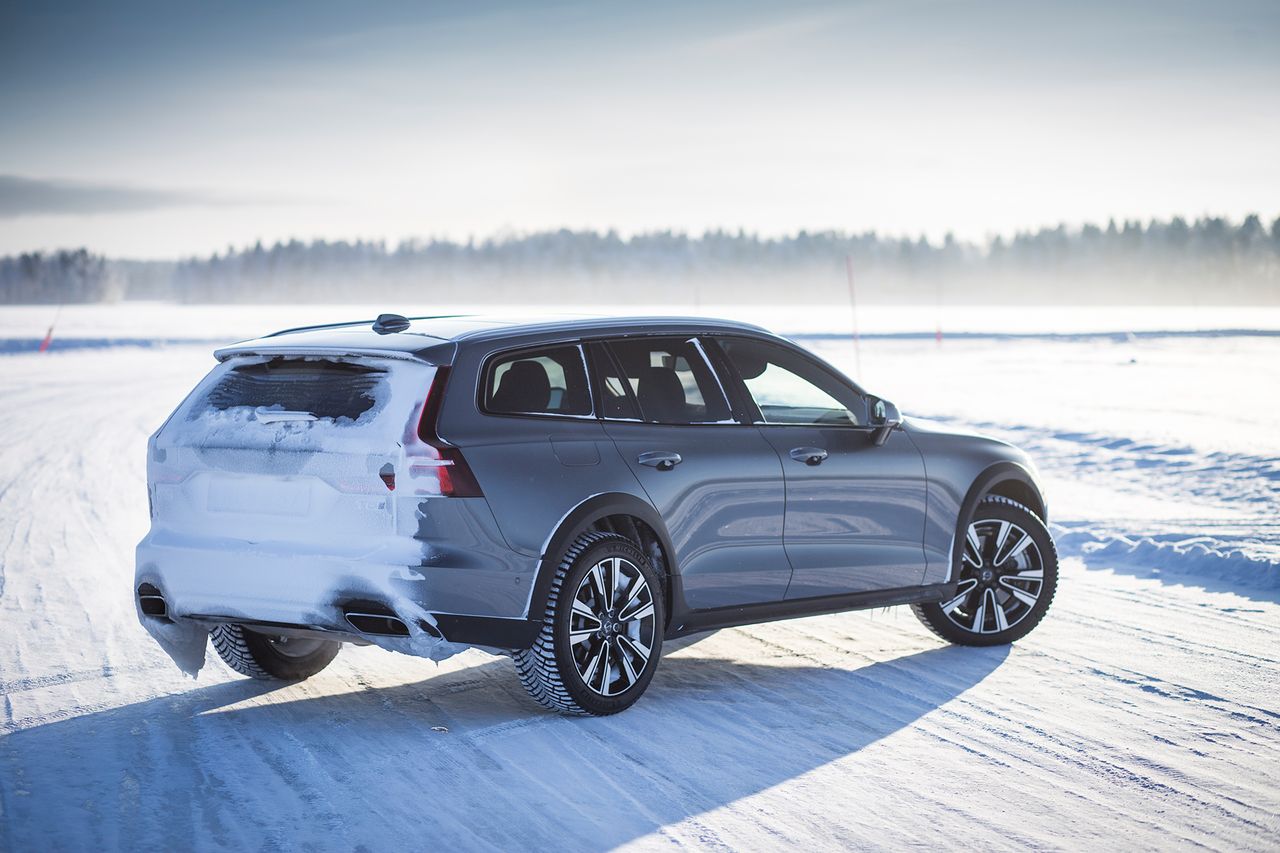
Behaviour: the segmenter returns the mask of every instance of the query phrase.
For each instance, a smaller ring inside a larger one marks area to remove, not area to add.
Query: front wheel
[[[1058,572],[1058,559],[1054,543],[1044,523],[1028,508],[1004,497],[990,496],[980,502],[965,531],[961,560],[953,577],[957,585],[950,600],[912,605],[913,612],[932,632],[953,643],[978,646],[1002,645],[1018,640],[1030,632],[1044,616],[1055,594]]]
[[[549,593],[541,631],[531,649],[516,652],[514,658],[522,683],[531,696],[546,708],[570,714],[599,716],[616,713],[630,707],[643,694],[651,679],[660,656],[664,624],[664,599],[660,579],[651,562],[632,541],[617,534],[585,533],[567,551],[558,568]]]

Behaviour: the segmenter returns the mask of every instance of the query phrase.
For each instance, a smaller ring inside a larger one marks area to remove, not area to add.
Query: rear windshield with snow
[[[197,448],[200,452],[226,450],[267,451],[275,457],[292,452],[363,454],[395,448],[416,428],[436,367],[411,360],[364,356],[289,356],[242,356],[216,366],[193,391],[157,437],[157,448]],[[232,464],[223,458],[223,468]]]
[[[281,359],[237,366],[226,372],[206,396],[207,407],[220,411],[240,408],[305,413],[319,419],[357,419],[376,404],[378,386],[385,377],[385,371],[374,367],[326,360]]]

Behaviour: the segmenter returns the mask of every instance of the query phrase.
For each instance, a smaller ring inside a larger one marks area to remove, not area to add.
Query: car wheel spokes
[[[573,597],[569,625],[569,642],[576,669],[584,684],[595,693],[606,697],[621,694],[637,683],[650,666],[657,628],[653,590],[638,567],[625,558],[609,557],[596,564],[583,577]]]
[[[1007,630],[1027,616],[1037,604],[1043,587],[1043,562],[1038,548],[1028,532],[1012,522],[993,519],[979,519],[967,528],[954,596],[940,604],[943,613],[957,626],[977,634],[999,633]]]

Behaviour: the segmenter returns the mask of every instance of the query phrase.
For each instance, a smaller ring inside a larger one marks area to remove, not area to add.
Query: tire
[[[964,541],[961,560],[951,576],[958,581],[955,595],[950,600],[912,605],[912,610],[922,623],[940,637],[955,644],[978,646],[1004,645],[1025,637],[1043,618],[1055,596],[1058,573],[1058,557],[1052,537],[1040,518],[1024,505],[1000,496],[989,496],[979,503],[968,523],[956,533]]]
[[[223,624],[215,627],[210,634],[213,646],[221,659],[232,669],[239,673],[256,679],[297,681],[311,677],[325,668],[337,655],[343,643],[319,639],[275,637],[248,629],[238,624]]]
[[[599,716],[617,713],[633,705],[648,687],[660,657],[665,621],[665,600],[661,576],[635,543],[617,534],[592,532],[579,537],[567,550],[558,567],[550,589],[540,632],[532,647],[513,654],[521,682],[532,698],[548,709],[574,715]]]

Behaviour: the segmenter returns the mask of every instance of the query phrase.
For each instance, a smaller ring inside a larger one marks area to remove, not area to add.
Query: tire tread
[[[265,680],[277,680],[275,676],[261,666],[247,642],[244,628],[236,624],[219,624],[211,631],[210,636],[214,649],[222,660],[233,670],[248,677]]]
[[[565,714],[579,716],[593,716],[592,712],[584,708],[571,696],[560,675],[555,656],[555,622],[557,606],[563,591],[564,581],[577,559],[589,548],[606,541],[615,540],[635,548],[639,547],[631,540],[618,534],[599,532],[588,532],[583,534],[567,549],[558,566],[550,588],[539,634],[531,647],[514,653],[513,658],[522,685],[532,698],[545,708]]]
[[[219,624],[209,633],[212,644],[219,657],[233,670],[243,675],[260,680],[297,681],[308,678],[322,670],[335,658],[342,644],[334,641],[303,657],[286,658],[273,652],[266,636],[254,634],[240,624]]]

